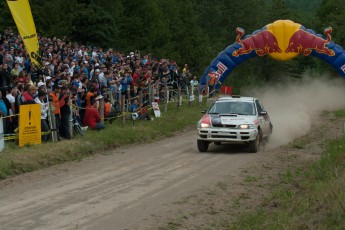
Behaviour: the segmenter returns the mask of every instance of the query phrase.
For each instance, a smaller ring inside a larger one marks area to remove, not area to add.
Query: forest
[[[180,66],[187,62],[195,75],[200,76],[208,65],[218,54],[235,41],[236,35],[235,31],[237,27],[244,28],[247,35],[278,19],[289,19],[322,34],[323,29],[329,26],[333,28],[332,39],[335,43],[343,47],[345,46],[345,27],[343,27],[345,6],[341,0],[246,0],[242,1],[232,0],[127,0],[52,0],[48,1],[38,0],[29,0],[37,31],[41,36],[62,38],[70,42],[76,42],[87,45],[119,50],[126,53],[137,49],[158,57],[165,57],[176,61]],[[257,84],[278,80],[280,76],[300,77],[305,71],[321,73],[326,71],[336,75],[336,72],[323,62],[310,57],[299,57],[286,62],[278,62],[266,56],[248,60],[233,71],[227,80],[228,84],[238,85]],[[3,30],[9,26],[16,27],[5,0],[0,5],[2,10],[0,14],[0,29]]]

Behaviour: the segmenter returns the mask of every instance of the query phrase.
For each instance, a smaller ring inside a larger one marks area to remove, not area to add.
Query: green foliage
[[[345,17],[343,13],[345,9],[344,1],[340,0],[323,0],[321,5],[317,12],[317,15],[320,19],[318,26],[321,30],[322,30],[330,25],[333,29],[333,40],[338,44],[344,47],[345,45],[345,29],[343,25],[344,19],[345,21]]]
[[[248,0],[244,1],[228,0],[149,0],[115,0],[111,1],[103,0],[55,0],[49,1],[31,0],[30,3],[37,31],[44,36],[66,38],[70,41],[99,46],[105,48],[111,47],[125,52],[129,52],[138,49],[145,53],[149,53],[157,57],[165,57],[177,61],[180,66],[188,62],[193,73],[200,76],[217,54],[233,43],[236,37],[236,27],[242,27],[249,34],[278,19],[290,19],[316,31],[321,34],[325,27],[332,26],[334,40],[337,44],[345,45],[343,19],[344,6],[341,0],[300,0]],[[296,59],[286,62],[278,62],[265,57],[242,65],[238,73],[231,73],[230,80],[224,84],[231,84],[241,88],[245,85],[277,80],[276,76],[285,75],[298,76],[306,70],[314,69],[318,72],[329,71],[326,63],[309,57]],[[7,6],[6,2],[1,2],[0,22],[3,29],[9,25],[15,27],[12,17]],[[245,74],[250,75],[242,79]]]

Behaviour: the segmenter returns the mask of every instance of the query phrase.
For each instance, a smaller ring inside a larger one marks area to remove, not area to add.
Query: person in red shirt
[[[84,121],[83,122],[85,126],[89,126],[92,130],[100,130],[105,128],[104,124],[101,120],[100,114],[98,113],[97,106],[97,101],[94,99],[92,99],[91,102],[91,106],[87,107],[86,110],[84,117]]]

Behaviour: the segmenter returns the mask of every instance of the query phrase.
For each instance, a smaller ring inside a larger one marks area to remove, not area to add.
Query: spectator
[[[14,67],[11,71],[10,74],[13,80],[14,77],[18,77],[19,73],[22,71],[22,67],[21,69],[20,66],[18,62],[15,62]]]
[[[49,130],[49,128],[47,120],[47,113],[49,109],[48,104],[44,100],[47,94],[44,90],[39,90],[38,95],[35,99],[35,101],[36,103],[41,105],[41,132],[48,132]],[[47,134],[43,135],[42,136],[42,142],[47,142],[48,140],[49,135]]]
[[[70,99],[70,91],[69,93],[67,87],[63,86],[62,85],[61,90],[59,97],[60,115],[61,119],[60,130],[60,137],[62,137],[64,139],[71,139],[70,130],[70,118],[71,112],[70,108],[71,104]]]
[[[19,127],[18,126],[18,116],[13,116],[16,114],[15,105],[15,99],[17,95],[17,89],[18,88],[9,86],[8,88],[6,97],[8,102],[10,105],[8,112],[9,116],[12,116],[7,120],[9,121],[7,127],[8,125],[8,129],[9,133],[14,133],[15,128]]]
[[[144,119],[148,120],[152,120],[151,119],[149,115],[148,111],[146,107],[146,104],[141,103],[140,106],[137,99],[135,99],[132,103],[131,107],[130,108],[130,113],[131,111],[132,115],[136,115],[133,117],[138,117],[140,119],[144,120]]]
[[[37,87],[33,85],[26,84],[29,85],[28,90],[23,92],[21,98],[21,104],[35,104],[36,102],[35,103],[35,98],[37,91]]]
[[[8,99],[7,101],[6,97],[4,97],[3,98],[2,93],[0,89],[0,117],[4,117],[8,116],[8,108],[9,110]],[[8,126],[8,121],[9,119],[7,118],[3,120],[4,133],[9,133]]]
[[[61,91],[61,86],[57,84],[54,84],[53,89],[53,93],[52,91],[49,95],[49,101],[53,103],[54,107],[55,121],[56,125],[56,129],[57,133],[58,141],[61,141],[60,132],[61,116],[59,99],[59,95]]]
[[[84,124],[84,125],[88,126],[93,130],[100,130],[105,128],[104,123],[101,122],[101,118],[99,112],[98,114],[97,105],[97,101],[94,99],[92,99],[91,102],[91,106],[87,107],[86,110],[83,122]]]
[[[191,81],[190,80],[190,84],[192,87],[192,95],[194,95],[194,91],[198,91],[199,82],[198,81],[196,76],[195,75]]]
[[[127,69],[124,74],[124,77],[120,80],[121,88],[121,94],[125,96],[127,99],[129,95],[128,96],[127,90],[129,86],[130,88],[131,80],[130,71],[131,70]]]
[[[214,96],[215,86],[215,82],[216,78],[213,72],[210,70],[207,76],[207,79],[209,87],[209,96],[212,97]]]
[[[11,80],[10,81],[10,76],[9,67],[7,63],[3,63],[2,67],[0,71],[0,88],[1,92],[5,95],[6,93],[7,87],[10,86]]]
[[[148,120],[153,120],[153,118],[151,118],[147,109],[147,105],[146,103],[142,103],[139,105],[140,109],[139,114],[139,119]]]

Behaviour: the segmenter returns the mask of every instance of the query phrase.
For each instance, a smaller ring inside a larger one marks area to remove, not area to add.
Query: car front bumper
[[[202,140],[212,142],[246,142],[250,141],[255,140],[258,133],[257,129],[244,129],[238,130],[240,129],[219,128],[199,128],[198,131],[198,140]]]

